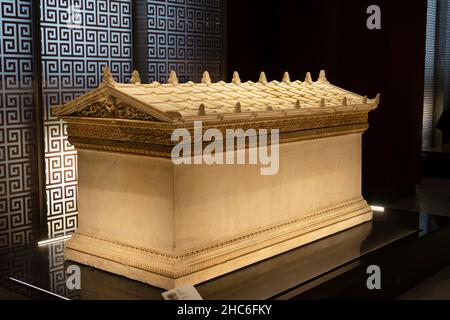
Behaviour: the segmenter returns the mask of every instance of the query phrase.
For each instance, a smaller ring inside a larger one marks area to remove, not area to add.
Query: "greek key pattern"
[[[73,233],[77,226],[77,158],[75,148],[67,141],[67,127],[52,114],[51,110],[53,106],[61,105],[83,94],[90,89],[97,87],[101,79],[101,72],[104,65],[109,65],[116,80],[127,83],[131,75],[132,44],[131,33],[131,0],[49,0],[41,2],[44,82],[44,101],[46,106],[45,123],[48,214],[48,220],[50,237],[61,236]],[[156,1],[148,0],[148,46],[150,80],[165,81],[171,69],[176,69],[180,74],[180,81],[199,80],[205,68],[209,70],[213,78],[219,79],[222,71],[223,37],[223,0],[170,0]]]
[[[69,290],[67,286],[67,278],[66,269],[69,264],[65,264],[64,253],[64,242],[59,242],[48,246],[49,272],[50,284],[49,282],[50,291],[57,294],[68,298],[72,300],[80,300],[80,292],[77,290]]]
[[[33,94],[32,17],[32,9],[31,0],[0,0],[0,160],[0,249],[26,245],[33,242],[36,237],[34,223],[36,182],[34,178],[35,166],[35,149],[34,122],[35,116]]]
[[[43,71],[43,96],[45,107],[45,151],[49,236],[56,237],[73,233],[77,226],[77,158],[75,148],[67,141],[67,126],[52,114],[51,108],[65,103],[99,85],[103,66],[108,65],[117,81],[128,82],[131,75],[132,43],[132,23],[131,0],[41,0],[41,24]],[[1,57],[0,86],[0,248],[35,242],[35,234],[32,228],[35,184],[33,180],[35,158],[33,76],[32,0],[0,0],[0,53]],[[199,80],[203,71],[208,69],[214,79],[219,79],[222,72],[224,19],[223,0],[148,0],[148,39],[149,71],[151,80],[165,81],[170,70],[176,69],[180,76],[180,81]]]
[[[108,65],[117,81],[128,82],[131,75],[132,48],[131,21],[131,0],[41,0],[43,77],[44,81],[43,93],[46,110],[45,118],[46,160],[49,237],[57,237],[73,233],[77,226],[77,157],[75,149],[67,140],[67,126],[52,114],[52,107],[64,104],[98,86],[101,80],[103,66]]]
[[[148,22],[148,49],[150,81],[166,82],[171,70],[175,70],[181,82],[193,81],[200,82],[204,71],[208,70],[214,82],[222,80],[224,55],[224,0],[147,0]]]

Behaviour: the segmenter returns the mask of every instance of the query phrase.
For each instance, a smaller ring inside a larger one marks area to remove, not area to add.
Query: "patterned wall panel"
[[[32,29],[32,9],[31,0],[0,0],[0,249],[27,244],[36,240],[34,216],[36,212],[32,209],[36,203],[35,199],[36,191],[34,175],[35,171],[35,153],[34,146],[35,142],[33,80]]]
[[[69,101],[76,97],[97,86],[101,80],[102,66],[109,64],[117,80],[125,82],[130,78],[132,61],[132,0],[41,0],[44,88],[45,120],[47,189],[49,237],[57,237],[73,233],[77,225],[77,161],[76,152],[67,140],[66,126],[52,115],[51,108]],[[199,81],[204,70],[209,70],[213,80],[219,80],[224,72],[224,0],[147,0],[149,81],[165,81],[171,69],[177,70],[181,81]]]
[[[437,146],[448,143],[447,138],[441,131],[434,128],[444,110],[447,109],[450,103],[450,5],[450,1],[427,0],[428,9],[427,14],[425,78],[424,107],[423,130],[423,147]]]
[[[106,65],[110,66],[114,75],[118,81],[128,81],[131,73],[132,56],[131,13],[131,0],[41,0],[43,78],[44,82],[43,92],[46,109],[45,119],[46,159],[49,237],[57,237],[73,233],[77,225],[77,153],[67,140],[66,126],[52,115],[51,108],[67,102],[93,88],[97,87],[101,80],[102,68]]]
[[[213,81],[223,80],[225,55],[225,26],[224,22],[225,0],[148,0],[147,4],[148,24],[148,41],[149,77],[151,81],[165,82],[171,70],[175,70],[181,82],[194,81],[200,81],[202,74],[205,70],[209,71]]]
[[[437,8],[437,0],[428,0],[427,11],[426,43],[425,62],[424,105],[423,124],[422,145],[423,149],[432,147],[433,141],[433,129],[434,125],[433,118],[434,105],[435,63],[436,55],[435,51],[436,43],[436,30]]]

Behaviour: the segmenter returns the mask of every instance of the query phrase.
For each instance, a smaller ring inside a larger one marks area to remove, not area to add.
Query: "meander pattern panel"
[[[31,0],[0,0],[0,143],[0,249],[26,245],[35,241],[37,236],[36,231],[35,211],[36,201],[36,181],[33,177],[36,171],[34,123],[35,115],[33,85],[32,9]]]
[[[109,64],[117,81],[126,82],[130,78],[132,61],[132,0],[41,0],[41,25],[43,72],[43,94],[45,117],[45,151],[49,236],[56,237],[73,233],[77,225],[77,153],[67,140],[66,126],[52,114],[51,108],[69,101],[97,86],[101,80],[101,72],[104,65]],[[33,70],[32,0],[0,0],[1,37],[0,50],[1,59],[0,84],[0,248],[26,244],[35,241],[33,207],[36,202],[35,159]],[[147,0],[148,18],[148,55],[150,80],[166,81],[169,70],[176,70],[182,82],[190,80],[199,81],[204,70],[208,70],[215,81],[220,80],[224,70],[224,0]]]
[[[49,237],[58,237],[73,233],[77,226],[77,155],[73,147],[68,143],[66,126],[52,114],[52,107],[63,104],[99,85],[103,67],[109,65],[117,81],[126,82],[130,79],[132,60],[132,41],[131,0],[42,0],[41,6],[43,77],[43,91],[45,110],[45,136],[46,172]]]
[[[424,102],[422,146],[424,148],[428,148],[432,147],[433,141],[433,129],[434,125],[433,121],[434,101],[435,72],[436,50],[436,31],[437,23],[436,25],[437,11],[437,0],[428,0],[427,5],[427,16],[426,39],[425,66]]]
[[[224,26],[225,0],[148,0],[147,6],[148,20],[148,47],[149,75],[150,81],[165,82],[171,70],[175,70],[181,82],[193,81],[197,82],[201,80],[204,71],[208,70],[213,81],[223,80],[225,55],[224,34]]]
[[[109,64],[117,81],[127,82],[131,74],[132,56],[132,23],[131,0],[112,1],[78,0],[46,0],[41,2],[44,82],[44,101],[46,108],[45,119],[47,186],[49,237],[56,237],[73,233],[77,225],[77,161],[76,152],[67,140],[66,126],[52,115],[51,108],[69,101],[74,98],[97,86],[101,80],[101,71],[104,65]],[[159,1],[147,0],[148,16],[148,56],[150,81],[166,81],[170,70],[176,70],[182,82],[190,80],[199,81],[204,70],[209,70],[213,80],[219,81],[223,73],[224,49],[223,0],[169,0]]]

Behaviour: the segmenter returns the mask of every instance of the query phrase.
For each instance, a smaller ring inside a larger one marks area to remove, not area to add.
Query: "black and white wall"
[[[0,249],[20,245],[29,244],[36,240],[34,212],[36,189],[36,182],[34,178],[36,172],[35,161],[35,109],[33,91],[33,74],[34,70],[33,51],[32,0],[0,0],[0,7]]]
[[[427,149],[431,147],[449,143],[448,138],[435,128],[444,110],[450,109],[450,96],[449,92],[450,84],[450,62],[450,1],[444,0],[427,0],[427,17],[426,40],[425,77],[424,102],[423,129],[423,148]]]
[[[193,81],[197,82],[201,80],[204,71],[208,70],[213,80],[223,80],[225,55],[224,40],[224,15],[225,9],[223,0],[171,0],[167,1],[155,0],[147,0],[147,7],[148,63],[149,81],[165,82],[171,70],[176,70],[181,82]]]
[[[44,123],[45,153],[45,170],[48,234],[51,238],[72,234],[77,226],[77,155],[73,147],[68,143],[65,125],[52,114],[52,108],[65,103],[97,86],[101,82],[102,66],[109,65],[117,81],[128,82],[132,71],[136,65],[132,59],[140,49],[139,55],[145,57],[144,70],[139,70],[148,76],[148,81],[165,81],[171,70],[177,71],[181,81],[200,81],[202,72],[208,69],[214,81],[222,80],[225,73],[225,0],[0,0],[0,218],[0,249],[34,242],[38,238],[35,232],[38,198],[36,175],[36,108],[42,108]],[[42,106],[36,105],[34,79],[35,64],[33,52],[33,32],[39,32],[42,39],[39,57],[42,63],[42,86],[38,92],[42,97]],[[33,30],[33,3],[40,1],[40,30]],[[136,16],[143,13],[132,10],[137,7],[144,8],[146,16],[138,27],[145,32],[144,37],[137,38]]]
[[[123,82],[127,81],[131,74],[132,57],[131,0],[72,0],[43,0],[41,5],[42,54],[43,74],[43,92],[45,112],[45,150],[49,232],[51,237],[63,236],[74,232],[77,225],[77,155],[73,147],[67,142],[66,127],[63,122],[52,115],[52,107],[64,104],[98,86],[101,81],[102,68],[106,65],[110,66],[117,80]]]

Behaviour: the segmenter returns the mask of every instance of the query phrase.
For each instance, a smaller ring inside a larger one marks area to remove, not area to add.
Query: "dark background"
[[[363,194],[372,203],[382,203],[414,194],[416,184],[420,182],[421,172],[421,142],[425,49],[426,1],[408,1],[320,0],[310,1],[288,0],[266,2],[247,0],[228,0],[227,12],[228,79],[234,70],[238,70],[242,79],[257,81],[260,71],[265,70],[269,80],[281,80],[284,71],[289,71],[292,79],[303,80],[307,71],[311,71],[315,79],[320,69],[326,69],[328,78],[334,84],[349,90],[372,98],[378,93],[382,94],[380,108],[370,114],[370,130],[364,134],[363,159]],[[374,4],[381,7],[382,30],[370,30],[366,27],[367,7]]]

